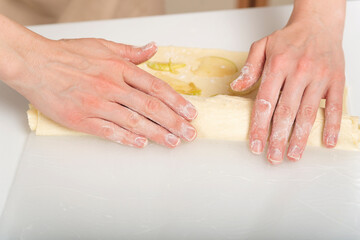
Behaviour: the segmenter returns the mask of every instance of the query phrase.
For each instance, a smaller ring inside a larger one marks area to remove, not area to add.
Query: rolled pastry
[[[232,81],[238,77],[247,57],[247,53],[235,52],[213,49],[207,49],[172,47],[161,47],[151,61],[138,66],[148,72],[164,80],[181,93],[194,94],[197,96],[183,95],[198,109],[198,116],[192,123],[197,130],[198,134],[198,138],[235,141],[244,141],[248,138],[251,110],[256,93],[256,89],[252,92],[241,93],[233,92],[229,86]],[[345,91],[344,98],[344,110],[339,138],[336,148],[347,150],[358,150],[360,135],[358,118],[347,115],[346,100],[347,95]],[[63,127],[49,119],[31,106],[27,113],[30,127],[38,135],[86,135],[86,134],[73,131]],[[324,123],[324,100],[318,111],[316,119],[308,140],[307,144],[313,146],[322,146],[322,135]]]
[[[184,96],[198,109],[198,116],[192,123],[197,130],[198,134],[198,138],[219,140],[238,141],[247,141],[250,121],[251,111],[253,100],[241,97],[233,96],[219,95],[214,97]],[[52,135],[56,136],[67,135],[84,135],[86,134],[73,131],[61,126],[49,119],[31,106],[27,113],[30,127],[38,135]],[[360,138],[360,132],[358,122],[358,118],[346,115],[342,116],[341,128],[338,143],[336,148],[346,150],[358,150]],[[310,134],[307,145],[314,146],[322,146],[322,135],[324,123],[324,108],[319,108],[316,119]]]

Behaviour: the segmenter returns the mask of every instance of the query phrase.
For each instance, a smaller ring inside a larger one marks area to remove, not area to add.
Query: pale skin
[[[269,141],[267,152],[267,158],[271,164],[278,164],[282,162],[285,154],[289,160],[297,161],[302,157],[316,114],[321,99],[326,98],[325,119],[325,126],[323,132],[323,144],[329,148],[335,147],[337,143],[341,120],[343,95],[345,80],[345,68],[342,41],[344,27],[346,0],[295,0],[293,12],[287,25],[282,29],[256,42],[252,45],[242,76],[231,84],[232,90],[241,91],[250,87],[261,77],[261,84],[257,95],[252,113],[249,137],[249,143],[251,151],[256,154],[263,153],[268,137]],[[272,123],[271,133],[269,127]],[[289,135],[293,127],[293,133]]]
[[[146,61],[156,53],[157,48],[155,43],[151,43],[143,47],[135,47],[99,39],[49,40],[34,33],[4,17],[0,17],[0,54],[0,79],[23,95],[38,109],[53,120],[71,129],[102,137],[118,143],[140,148],[145,147],[149,139],[170,148],[176,147],[180,143],[180,139],[191,142],[196,136],[196,130],[189,122],[197,116],[197,110],[187,101],[167,84],[142,70],[134,65]]]
[[[148,139],[171,148],[178,146],[181,139],[192,142],[196,137],[196,132],[190,121],[196,118],[197,112],[194,107],[165,83],[140,69],[135,65],[150,59],[156,52],[157,46],[153,43],[140,48],[98,39],[49,40],[36,34],[0,15],[0,79],[26,97],[35,107],[55,121],[71,129],[99,136],[119,143],[141,148],[146,146]],[[240,78],[234,81],[230,86],[236,91],[241,91],[251,87],[261,76],[262,82],[253,109],[250,130],[250,150],[257,154],[264,151],[267,140],[270,134],[267,158],[274,164],[282,163],[285,153],[290,160],[299,160],[303,154],[321,97],[327,99],[326,118],[323,140],[325,145],[330,148],[336,145],[341,120],[342,100],[345,79],[344,72],[345,67],[342,46],[342,39],[345,15],[345,0],[295,0],[294,10],[288,23],[284,28],[254,43]],[[290,138],[288,152],[284,151]],[[293,133],[290,137],[290,129],[294,126]],[[269,132],[272,117],[272,130]]]

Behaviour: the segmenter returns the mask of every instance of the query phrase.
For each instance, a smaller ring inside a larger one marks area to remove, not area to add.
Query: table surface
[[[120,236],[130,239],[157,239],[163,237],[183,239],[256,238],[262,237],[302,239],[312,237],[318,239],[359,239],[360,233],[360,154],[309,148],[301,162],[294,164],[287,162],[278,167],[268,166],[263,157],[255,157],[249,153],[245,143],[234,143],[203,141],[183,145],[176,150],[168,150],[152,144],[146,149],[140,151],[116,145],[96,138],[46,137],[36,137],[28,131],[26,120],[27,100],[0,82],[0,214],[0,239],[47,239],[62,236],[58,239],[116,239]],[[280,28],[286,23],[291,11],[291,6],[185,14],[102,21],[35,26],[29,28],[51,39],[93,37],[103,38],[128,44],[141,45],[154,40],[160,45],[170,45],[248,51],[251,43]],[[344,38],[347,84],[349,88],[350,114],[360,115],[360,95],[354,91],[359,88],[360,68],[358,63],[360,35],[360,2],[349,2]]]

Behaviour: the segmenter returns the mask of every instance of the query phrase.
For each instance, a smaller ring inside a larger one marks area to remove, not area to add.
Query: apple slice
[[[235,74],[238,70],[238,69],[235,63],[228,59],[222,57],[214,56],[206,56],[208,57],[203,57],[199,59],[200,63],[197,69],[193,70],[193,74],[203,77],[220,77],[229,76]]]
[[[186,64],[182,63],[173,63],[170,58],[169,61],[170,62],[162,62],[148,61],[146,64],[148,67],[154,70],[159,71],[163,71],[170,72],[176,74],[179,72],[176,70],[182,68],[186,66]]]
[[[201,95],[201,89],[198,88],[193,82],[187,83],[177,79],[164,74],[159,72],[153,74],[158,78],[169,84],[175,91],[181,94],[190,95]]]

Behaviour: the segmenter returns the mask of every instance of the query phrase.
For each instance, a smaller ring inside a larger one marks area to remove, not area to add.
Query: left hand
[[[302,156],[304,150],[322,98],[326,98],[325,123],[323,134],[323,142],[326,147],[333,148],[337,142],[341,122],[344,85],[345,81],[344,65],[344,56],[342,46],[342,34],[332,28],[310,18],[304,18],[296,21],[290,20],[286,27],[256,42],[252,46],[246,63],[239,78],[231,84],[233,90],[241,91],[251,87],[262,75],[262,81],[255,101],[251,118],[250,135],[249,134],[251,152],[258,154],[263,151],[268,138],[270,123],[273,116],[273,121],[267,156],[268,160],[274,165],[282,162],[292,127],[294,124],[294,129],[289,142],[287,157],[291,160],[299,160]]]

